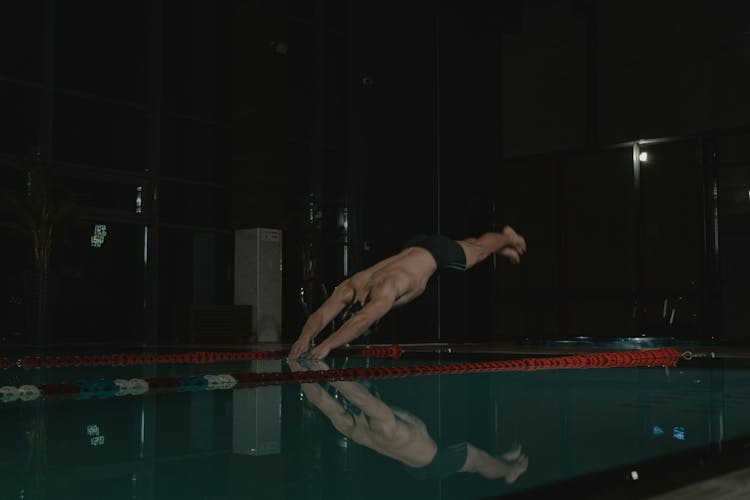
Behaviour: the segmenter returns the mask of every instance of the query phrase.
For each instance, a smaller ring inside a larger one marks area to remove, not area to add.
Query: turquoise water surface
[[[529,493],[542,498],[558,482],[603,473],[613,488],[624,487],[646,473],[640,465],[698,450],[718,450],[722,443],[750,436],[750,373],[740,360],[682,360],[672,366],[437,374],[350,380],[314,380],[304,384],[277,379],[249,387],[214,378],[212,384],[187,384],[208,374],[281,373],[364,367],[408,367],[458,362],[468,358],[405,355],[402,359],[333,358],[324,366],[275,360],[187,365],[173,364],[24,369],[13,366],[2,371],[2,387],[69,383],[80,388],[85,381],[105,381],[88,393],[62,391],[59,395],[5,394],[0,410],[3,445],[0,449],[0,499],[21,499],[376,499],[391,498],[458,499],[493,498]],[[478,470],[460,472],[463,445],[484,460]],[[435,452],[435,446],[448,450],[434,470],[413,466]],[[110,384],[134,379],[163,381],[161,388]],[[469,357],[468,361],[498,359],[498,354]]]

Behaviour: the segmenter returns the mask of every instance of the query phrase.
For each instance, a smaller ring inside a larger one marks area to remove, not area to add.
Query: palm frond
[[[37,268],[41,271],[47,271],[54,241],[62,228],[73,220],[77,206],[77,201],[73,195],[55,184],[55,180],[50,171],[39,159],[39,155],[34,155],[23,163],[23,169],[26,175],[26,185],[14,190],[4,188],[0,189],[0,208],[12,215],[12,232],[26,237],[31,241],[32,251]]]

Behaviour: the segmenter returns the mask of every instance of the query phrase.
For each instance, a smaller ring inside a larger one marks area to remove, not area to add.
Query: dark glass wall
[[[747,257],[750,247],[750,133],[746,132],[717,138],[714,142],[714,154],[715,192],[709,193],[717,197],[718,221],[717,241],[708,250],[720,256],[716,271],[718,284],[713,285],[721,295],[720,324],[722,337],[737,341],[747,340],[747,326],[750,322],[750,310],[747,306],[750,295],[747,284],[750,279],[750,268]],[[709,213],[709,217],[713,217],[715,213]]]
[[[165,341],[179,337],[168,319],[185,304],[231,304],[232,260],[229,195],[231,140],[229,119],[231,40],[231,4],[202,1],[119,2],[111,6],[92,1],[70,2],[34,0],[0,7],[4,40],[0,61],[0,100],[5,113],[1,121],[0,148],[3,187],[22,195],[26,188],[25,164],[35,154],[43,171],[55,181],[56,193],[70,195],[76,200],[74,215],[54,243],[49,277],[53,320],[53,343],[111,341],[133,343]],[[28,279],[34,269],[27,234],[15,231],[18,219],[6,210],[2,219],[2,237],[12,251],[3,260],[5,276],[2,301],[8,312],[0,333],[6,341],[29,342],[33,340]]]
[[[55,248],[53,266],[59,288],[57,341],[98,339],[102,318],[123,315],[110,339],[137,342],[180,339],[185,305],[232,303],[232,229],[261,226],[284,230],[284,340],[294,340],[305,317],[298,294],[305,285],[329,292],[342,278],[395,252],[413,233],[439,232],[458,239],[511,224],[527,237],[530,251],[518,268],[493,258],[467,274],[443,274],[431,280],[425,296],[381,323],[378,341],[493,340],[538,336],[660,334],[708,332],[717,317],[742,337],[744,218],[747,113],[746,4],[739,2],[689,4],[666,1],[653,8],[634,9],[631,2],[515,2],[511,4],[242,0],[136,1],[104,6],[94,1],[29,0],[0,6],[0,180],[18,194],[25,190],[24,159],[35,153],[62,188],[78,197],[75,221]],[[22,339],[27,332],[26,276],[33,266],[26,240],[12,231],[15,220],[6,209],[0,216],[6,251],[2,306],[9,312],[2,336]],[[96,225],[108,226],[102,246],[90,246]],[[76,326],[74,309],[103,311]],[[303,272],[305,248],[315,255],[314,274]],[[634,164],[634,147],[649,153],[650,160]],[[674,30],[664,30],[677,11],[683,22]],[[724,310],[714,303],[718,296],[726,298]]]

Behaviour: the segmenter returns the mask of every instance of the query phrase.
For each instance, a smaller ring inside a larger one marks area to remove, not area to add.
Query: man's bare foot
[[[520,261],[520,257],[526,252],[526,243],[524,238],[516,233],[514,229],[510,226],[505,226],[501,234],[506,238],[508,242],[499,252],[502,255],[508,259],[513,264],[518,264]]]
[[[524,238],[517,233],[515,231],[511,226],[505,226],[503,229],[502,234],[508,238],[509,242],[506,248],[511,248],[515,250],[518,254],[520,256],[524,254],[526,250],[526,242]]]
[[[505,257],[513,264],[520,264],[520,256],[518,252],[514,248],[510,247],[502,248],[499,253]]]
[[[520,458],[522,454],[522,449],[521,445],[515,445],[510,449],[499,456],[507,462],[512,462]]]
[[[476,454],[473,461],[473,471],[478,473],[488,479],[498,479],[502,478],[507,484],[513,484],[528,468],[528,457],[521,452],[520,445],[499,456],[494,456],[482,450],[476,450]]]
[[[507,484],[513,484],[521,475],[527,471],[528,467],[528,457],[524,455],[520,455],[516,460],[507,464],[509,468],[508,472],[505,474],[504,479]]]

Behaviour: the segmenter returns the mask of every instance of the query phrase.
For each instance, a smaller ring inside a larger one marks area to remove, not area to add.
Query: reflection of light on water
[[[139,454],[140,458],[144,458],[145,436],[145,408],[141,407],[140,430],[140,447]]]
[[[90,438],[90,446],[99,446],[104,445],[105,439],[104,435],[100,435],[100,429],[98,425],[94,424],[87,426],[86,430],[87,434]]]
[[[672,429],[672,437],[677,440],[684,441],[686,437],[685,427],[681,426],[674,426]],[[665,433],[664,429],[658,425],[655,425],[652,429],[652,436],[658,437],[664,435]]]

